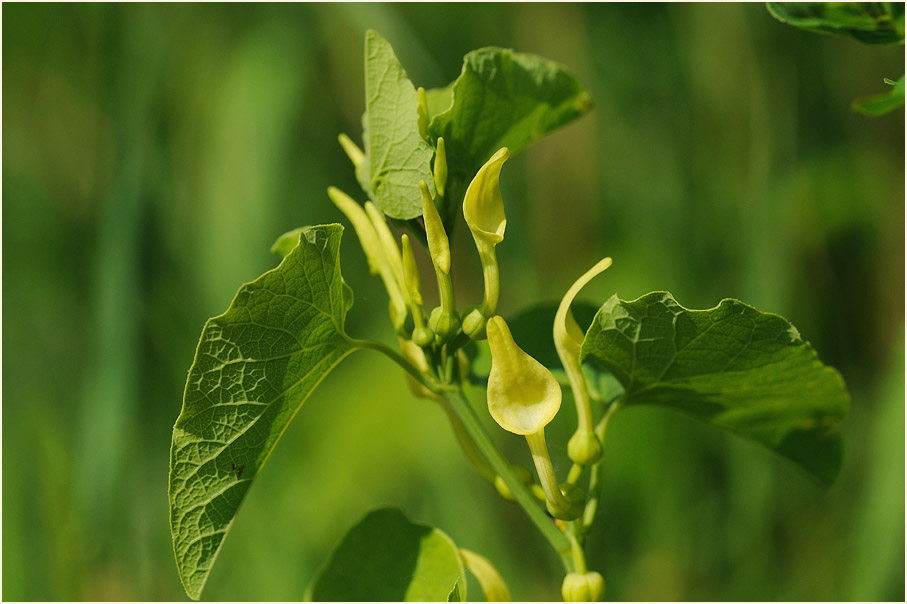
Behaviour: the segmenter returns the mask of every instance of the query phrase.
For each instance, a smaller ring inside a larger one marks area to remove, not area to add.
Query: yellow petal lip
[[[467,189],[464,199],[463,207],[464,217],[474,237],[482,240],[488,244],[495,245],[503,240],[506,224],[506,219],[499,184],[500,171],[504,162],[511,156],[508,147],[501,147],[479,170]]]
[[[557,415],[561,402],[561,390],[557,381],[548,369],[517,346],[505,321],[498,315],[488,320],[486,328],[492,361],[487,390],[489,412],[498,424],[506,430],[519,435],[531,435],[541,430]]]

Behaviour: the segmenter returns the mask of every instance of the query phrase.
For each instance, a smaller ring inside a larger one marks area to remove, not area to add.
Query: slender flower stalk
[[[563,487],[570,490],[568,501],[558,482],[545,441],[544,428],[555,416],[561,405],[561,389],[555,377],[540,363],[517,346],[504,319],[495,315],[487,322],[487,336],[492,359],[492,365],[488,380],[487,392],[489,412],[497,423],[506,430],[526,437],[541,484],[546,496],[548,509],[557,519],[572,520],[581,515],[583,508],[582,495],[578,488],[571,485]]]
[[[612,262],[611,258],[604,258],[573,283],[563,298],[556,313],[553,330],[555,347],[569,379],[576,406],[578,422],[577,430],[568,442],[568,454],[571,460],[580,465],[593,465],[602,457],[602,446],[594,432],[594,421],[588,389],[582,372],[580,353],[584,335],[575,320],[570,308],[572,302],[581,289],[593,278],[608,268]]]

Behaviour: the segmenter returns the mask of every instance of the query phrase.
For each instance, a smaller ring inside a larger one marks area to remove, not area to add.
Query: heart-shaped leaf
[[[355,348],[343,332],[344,320],[353,300],[339,270],[339,248],[343,227],[337,224],[302,228],[297,244],[276,269],[241,287],[226,313],[206,322],[188,377],[182,409],[174,427],[170,463],[170,521],[177,566],[185,589],[190,598],[199,599],[224,538],[250,486],[294,415],[327,373]]]
[[[457,547],[446,534],[428,525],[411,522],[399,509],[383,508],[369,513],[356,525],[350,529],[330,557],[309,590],[307,600],[324,601],[466,601],[466,582],[464,566]]]
[[[417,92],[388,42],[372,30],[366,33],[365,54],[366,111],[363,117],[363,134],[365,149],[365,159],[357,168],[357,179],[373,201],[388,216],[398,219],[412,219],[422,215],[421,195],[418,184],[420,179],[425,181],[434,195],[434,182],[430,163],[434,153],[433,149],[420,135],[418,125],[418,101]]]
[[[506,146],[513,153],[587,112],[592,106],[590,98],[576,78],[560,65],[538,56],[490,47],[470,52],[465,56],[461,73],[453,85],[450,107],[432,117],[428,130],[433,138],[444,137],[447,147],[448,169],[451,176],[468,183],[478,169],[499,149]],[[442,107],[446,101],[446,88],[437,92],[433,107]]]
[[[688,310],[679,305],[668,292],[653,292],[629,303],[612,296],[600,309],[586,334],[581,355],[585,361],[596,363],[611,372],[625,389],[622,405],[653,404],[675,409],[759,443],[796,462],[828,485],[836,478],[843,454],[840,436],[830,430],[846,416],[850,398],[839,373],[819,361],[813,348],[802,340],[796,329],[782,317],[762,312],[739,301],[728,298],[710,310]]]

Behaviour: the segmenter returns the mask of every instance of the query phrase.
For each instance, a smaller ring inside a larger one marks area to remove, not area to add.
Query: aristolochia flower
[[[497,423],[506,430],[526,437],[547,501],[548,509],[555,517],[568,520],[578,517],[582,512],[582,501],[566,500],[558,484],[545,441],[544,428],[555,416],[561,405],[561,389],[556,379],[547,368],[517,346],[505,321],[499,316],[494,316],[487,321],[487,337],[492,359],[492,365],[488,380],[487,393],[489,412]]]
[[[333,203],[345,214],[352,224],[368,261],[370,272],[379,274],[389,295],[391,317],[398,332],[402,329],[408,313],[407,304],[402,285],[394,268],[396,264],[400,264],[400,277],[402,281],[402,263],[396,245],[392,243],[397,258],[388,258],[391,249],[384,245],[375,224],[364,209],[350,197],[335,187],[328,187],[328,194]]]
[[[592,465],[601,458],[602,447],[594,433],[591,405],[580,362],[580,351],[584,337],[571,312],[570,305],[581,289],[593,278],[608,268],[612,263],[611,258],[604,258],[584,274],[570,287],[559,305],[554,321],[553,336],[557,352],[570,382],[577,410],[578,424],[577,430],[568,443],[568,454],[571,460],[580,465]]]
[[[463,330],[471,337],[480,338],[484,335],[485,321],[495,314],[499,295],[499,274],[495,246],[503,240],[506,224],[506,219],[499,184],[500,172],[503,164],[510,156],[509,150],[505,146],[494,154],[479,170],[467,189],[463,204],[463,212],[465,220],[472,234],[478,250],[482,264],[485,289],[481,307],[472,310],[464,317]]]

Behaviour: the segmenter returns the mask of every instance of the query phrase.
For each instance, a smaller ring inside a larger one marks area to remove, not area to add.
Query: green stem
[[[429,390],[435,394],[442,395],[442,387],[438,384],[426,376],[400,354],[386,345],[379,342],[368,340],[353,339],[347,337],[347,341],[352,345],[358,348],[370,349],[378,351],[382,353],[396,363]]]
[[[574,570],[573,552],[569,540],[555,525],[553,521],[540,507],[531,493],[512,470],[510,465],[494,444],[473,410],[461,389],[444,388],[442,394],[460,419],[479,450],[485,457],[493,469],[509,488],[515,499],[560,557],[567,573]]]
[[[495,480],[495,473],[484,457],[478,450],[474,442],[459,417],[453,410],[447,400],[443,398],[440,402],[443,409],[447,415],[456,437],[464,453],[479,473],[489,482],[493,484]]]
[[[594,521],[600,497],[601,485],[600,475],[601,469],[601,460],[591,467],[588,498],[582,519],[584,529],[588,530]],[[610,405],[604,415],[595,428],[595,434],[602,445],[604,445],[604,439],[607,426],[611,418],[621,405],[622,399],[618,399]]]
[[[479,452],[486,459],[493,470],[507,485],[515,499],[560,557],[566,572],[573,572],[574,568],[573,552],[570,541],[555,525],[552,519],[539,506],[530,490],[522,483],[513,471],[510,465],[497,448],[477,417],[460,386],[440,385],[429,379],[397,352],[382,343],[372,341],[347,338],[352,346],[379,351],[396,363],[432,392],[443,397],[456,416]]]
[[[584,551],[573,532],[569,530],[566,534],[569,544],[570,542],[574,566],[574,572],[582,574],[586,574],[587,570]]]

